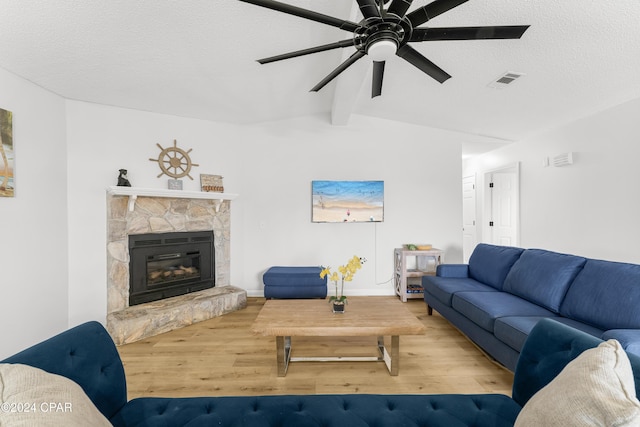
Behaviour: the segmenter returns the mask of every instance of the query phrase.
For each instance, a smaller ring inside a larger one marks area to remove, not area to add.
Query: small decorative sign
[[[168,189],[175,190],[181,190],[183,189],[182,180],[173,179],[169,179],[168,182]]]
[[[224,192],[223,177],[219,175],[214,175],[202,174],[200,175],[201,187],[201,191],[206,192]]]

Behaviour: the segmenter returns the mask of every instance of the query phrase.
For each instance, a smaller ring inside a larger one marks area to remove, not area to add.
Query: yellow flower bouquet
[[[354,275],[362,266],[364,259],[354,255],[346,264],[338,267],[337,271],[332,271],[330,267],[324,267],[320,273],[320,278],[328,277],[328,279],[334,283],[335,289],[335,295],[329,298],[329,303],[345,304],[347,302],[347,298],[344,294],[344,283],[347,282],[352,281]],[[342,282],[338,290],[338,281]]]

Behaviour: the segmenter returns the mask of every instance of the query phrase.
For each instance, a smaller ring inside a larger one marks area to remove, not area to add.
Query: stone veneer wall
[[[133,211],[128,210],[129,197],[109,194],[107,201],[108,218],[107,237],[108,276],[107,285],[107,328],[116,344],[131,342],[246,307],[246,291],[230,286],[230,201],[199,199],[156,197],[138,197]],[[132,234],[159,233],[187,231],[204,231],[213,230],[215,258],[215,288],[186,295],[129,307],[129,259],[128,236]]]

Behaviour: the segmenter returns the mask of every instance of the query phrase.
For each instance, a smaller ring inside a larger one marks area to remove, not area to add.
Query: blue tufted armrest
[[[79,384],[87,395],[104,416],[110,418],[126,404],[127,395],[125,375],[122,363],[116,348],[110,336],[101,324],[97,322],[89,322],[70,329],[18,353],[0,362],[1,363],[16,363],[28,365],[39,368],[50,373],[57,374],[68,378]]]
[[[545,386],[562,371],[565,366],[587,349],[598,346],[603,341],[591,335],[550,319],[542,319],[534,327],[526,340],[516,366],[512,395],[513,399],[522,406],[539,390]],[[633,370],[636,387],[636,391],[640,396],[640,357],[632,354],[628,354]]]
[[[436,276],[442,277],[459,278],[464,278],[469,277],[469,266],[466,264],[442,264],[437,266],[436,271]]]

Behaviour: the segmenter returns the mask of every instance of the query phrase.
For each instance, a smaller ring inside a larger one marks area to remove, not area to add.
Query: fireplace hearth
[[[152,233],[136,235],[129,235],[130,271],[129,305],[132,306],[199,291],[215,287],[215,265],[214,236],[212,231],[198,231],[192,232]]]

